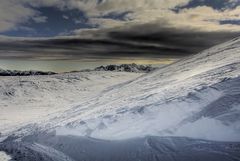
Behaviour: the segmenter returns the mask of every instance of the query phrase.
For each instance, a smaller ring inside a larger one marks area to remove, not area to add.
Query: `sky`
[[[233,38],[240,36],[240,0],[0,0],[0,68],[18,68],[23,69],[32,67],[42,69],[38,66],[44,66],[47,61],[50,70],[61,70],[56,63],[65,61],[66,70],[72,70],[76,68],[91,67],[101,64],[122,63],[161,64],[167,64],[186,56],[197,53],[205,49]],[[34,60],[38,67],[30,65]],[[76,67],[76,63],[82,65]]]

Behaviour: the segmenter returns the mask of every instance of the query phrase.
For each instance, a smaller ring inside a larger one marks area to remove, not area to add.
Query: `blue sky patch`
[[[236,1],[230,2],[226,0],[192,0],[187,4],[182,6],[178,6],[173,9],[173,11],[178,12],[183,9],[195,8],[201,6],[206,6],[211,7],[216,10],[218,10],[233,9],[240,5],[240,1]]]
[[[221,25],[228,24],[236,25],[240,25],[240,20],[223,20],[219,22]]]
[[[116,13],[118,12],[112,12],[101,17],[101,18],[112,19],[121,21],[125,21],[128,20],[127,15],[133,12],[129,11],[126,11],[128,12]]]
[[[74,10],[61,10],[57,8],[53,7],[40,7],[42,8],[37,8],[41,16],[46,17],[46,20],[43,22],[36,22],[36,19],[30,19],[27,23],[23,24],[22,24],[16,29],[8,31],[2,34],[9,36],[25,36],[32,37],[37,36],[50,37],[68,33],[76,29],[87,28],[92,28],[97,27],[88,23],[88,19],[86,15],[82,12],[81,11],[76,9]]]

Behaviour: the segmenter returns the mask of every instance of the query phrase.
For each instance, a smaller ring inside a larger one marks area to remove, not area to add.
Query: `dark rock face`
[[[0,69],[0,76],[24,76],[39,75],[52,75],[57,73],[51,72],[35,71],[31,70],[32,71],[26,71],[10,70],[6,70]]]
[[[101,66],[94,69],[97,71],[112,71],[127,72],[146,72],[146,73],[154,70],[155,68],[149,65],[139,65],[132,63],[134,64],[127,64],[117,65],[113,65]]]

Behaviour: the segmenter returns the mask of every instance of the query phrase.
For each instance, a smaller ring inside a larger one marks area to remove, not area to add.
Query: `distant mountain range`
[[[97,71],[117,71],[122,72],[120,71],[125,72],[146,72],[146,73],[154,70],[155,68],[150,65],[138,65],[134,63],[132,64],[125,64],[117,65],[113,65],[101,66],[94,69]]]
[[[97,71],[109,71],[126,72],[130,72],[143,73],[147,73],[157,68],[155,68],[150,65],[139,65],[132,63],[134,64],[130,64],[112,65],[102,66],[98,67],[93,70],[87,69],[88,70],[72,71],[73,72],[80,72]],[[40,71],[31,70],[29,71],[9,70],[8,70],[0,69],[0,76],[23,76],[40,75],[52,75],[57,74],[56,72],[46,71],[48,72]],[[69,73],[71,73],[70,71]]]
[[[0,76],[23,76],[38,75],[49,75],[58,74],[54,72],[52,72],[37,71],[33,70],[27,71],[11,70],[6,70],[0,69]]]

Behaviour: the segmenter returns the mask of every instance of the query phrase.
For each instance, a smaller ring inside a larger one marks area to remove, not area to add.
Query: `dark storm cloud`
[[[128,28],[116,29],[99,30],[92,34],[95,36],[87,38],[72,37],[45,39],[38,40],[36,39],[30,39],[10,41],[0,41],[0,58],[25,58],[31,59],[38,58],[47,59],[51,58],[60,59],[78,59],[93,58],[100,59],[122,57],[144,57],[173,58],[185,56],[199,52],[212,46],[228,40],[235,37],[239,36],[240,34],[236,32],[204,32],[188,29],[181,29],[162,27],[155,24],[145,24],[143,25],[136,25]]]

